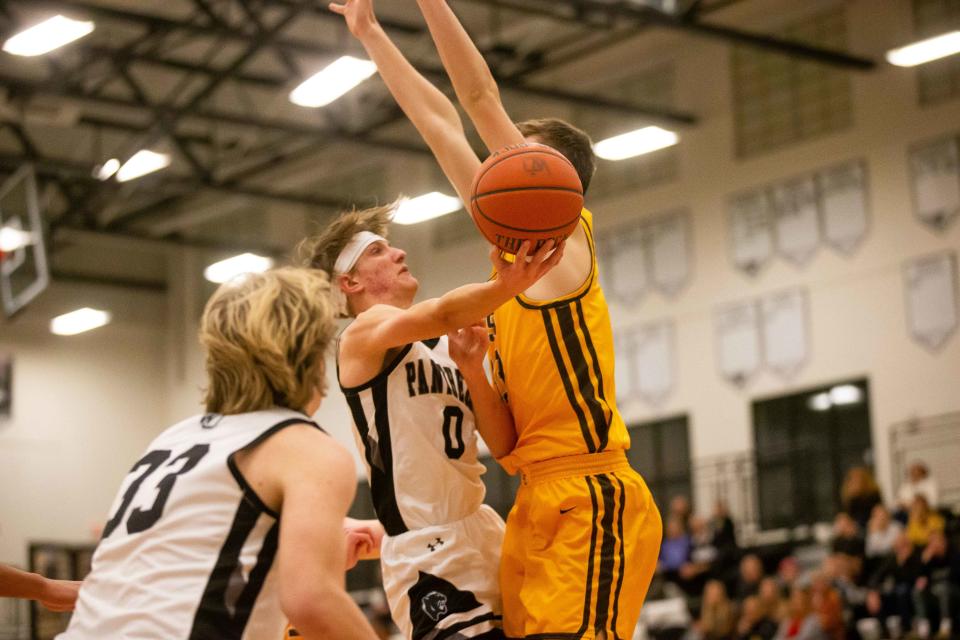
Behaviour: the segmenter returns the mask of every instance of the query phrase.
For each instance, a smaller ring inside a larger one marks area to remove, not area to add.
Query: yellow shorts
[[[608,640],[631,640],[656,563],[663,534],[660,514],[642,477],[630,467],[623,450],[551,459],[521,468],[522,482],[508,519],[501,560],[500,576],[504,610],[503,628],[507,638],[574,638],[593,639],[600,630],[606,630]]]

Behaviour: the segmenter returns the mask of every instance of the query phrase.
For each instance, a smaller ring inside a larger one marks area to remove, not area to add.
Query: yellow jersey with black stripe
[[[490,357],[495,384],[511,410],[518,434],[517,446],[499,462],[511,473],[528,464],[558,457],[629,448],[629,435],[615,403],[614,348],[609,310],[599,282],[591,213],[584,208],[581,218],[591,253],[590,275],[578,289],[561,298],[547,301],[533,301],[521,295],[501,306],[487,320],[491,335]]]

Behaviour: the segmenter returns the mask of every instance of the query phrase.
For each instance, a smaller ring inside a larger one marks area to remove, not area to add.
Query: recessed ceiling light
[[[154,152],[149,150],[144,149],[139,151],[122,165],[116,172],[116,179],[120,182],[124,182],[135,179],[164,168],[170,164],[171,160],[168,154]]]
[[[3,46],[3,50],[14,55],[23,56],[37,56],[47,53],[89,34],[94,30],[94,22],[73,20],[61,15],[56,15],[38,24],[24,30],[8,38]]]
[[[392,221],[399,224],[410,225],[445,215],[461,209],[462,205],[460,199],[434,191],[417,197],[402,200],[393,216]]]
[[[373,62],[349,56],[343,56],[303,82],[291,92],[289,98],[295,104],[306,107],[320,107],[331,103],[358,85],[376,72],[376,66]]]
[[[902,47],[888,51],[886,55],[887,61],[894,65],[904,67],[912,67],[955,54],[960,52],[960,31],[954,31],[927,39]]]
[[[273,266],[273,262],[271,258],[249,253],[244,253],[209,265],[204,271],[204,276],[208,281],[216,283],[223,283],[244,274],[264,272]]]
[[[51,320],[50,327],[51,332],[58,335],[73,335],[88,331],[108,324],[112,318],[110,312],[85,307],[56,317]]]
[[[621,160],[648,153],[677,144],[679,138],[676,133],[656,126],[650,126],[606,139],[595,144],[594,149],[597,156],[607,160]]]

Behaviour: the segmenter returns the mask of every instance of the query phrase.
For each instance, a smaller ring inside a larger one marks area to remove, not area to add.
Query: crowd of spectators
[[[797,554],[795,549],[745,549],[738,546],[733,523],[724,504],[718,503],[708,519],[692,514],[688,498],[674,496],[665,515],[664,537],[654,594],[684,598],[693,622],[685,632],[686,640],[827,640],[897,638],[960,638],[960,524],[947,508],[938,508],[937,484],[921,462],[910,466],[909,475],[897,493],[897,500],[888,509],[869,469],[862,467],[850,469],[839,492],[841,510],[834,519],[830,542],[811,553]]]

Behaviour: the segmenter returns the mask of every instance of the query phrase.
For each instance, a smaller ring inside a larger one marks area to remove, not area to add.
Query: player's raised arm
[[[417,0],[445,68],[451,80],[460,103],[466,111],[484,142],[492,153],[506,146],[523,143],[524,138],[503,107],[497,85],[485,60],[445,0]]]
[[[343,16],[351,33],[359,40],[375,64],[382,79],[407,117],[414,125],[437,159],[442,169],[464,202],[469,202],[469,190],[480,162],[467,141],[458,112],[450,100],[414,68],[390,39],[376,19],[372,0],[345,0],[345,2],[335,2],[328,5],[331,11]]]
[[[7,597],[37,600],[46,608],[53,611],[73,611],[81,582],[50,579],[38,574],[26,572],[4,565],[0,565],[0,597]]]

